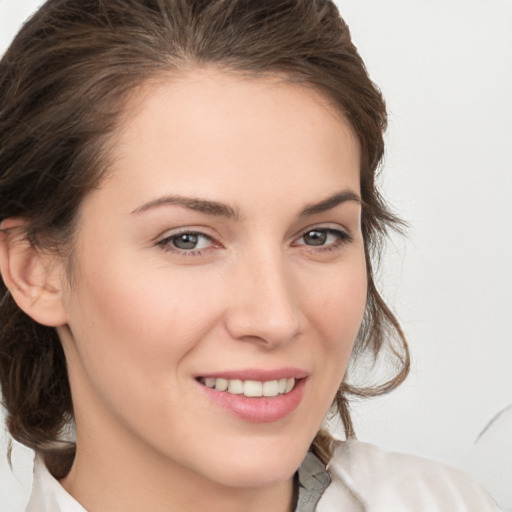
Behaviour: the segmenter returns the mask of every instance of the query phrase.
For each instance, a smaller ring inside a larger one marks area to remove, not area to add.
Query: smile
[[[198,379],[200,383],[207,387],[217,391],[226,392],[235,395],[243,395],[246,397],[275,397],[288,394],[293,390],[296,380],[293,378],[284,378],[276,380],[261,381],[218,378],[202,378]]]

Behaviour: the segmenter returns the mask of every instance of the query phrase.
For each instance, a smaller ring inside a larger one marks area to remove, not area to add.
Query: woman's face
[[[78,432],[78,456],[126,467],[165,467],[228,486],[260,486],[289,479],[300,463],[326,415],[342,379],[362,319],[366,298],[366,267],[360,223],[359,147],[349,126],[318,92],[274,78],[249,79],[205,68],[143,87],[130,101],[124,123],[114,136],[111,168],[101,187],[91,192],[82,204],[77,225],[73,285],[66,288],[63,299],[69,325],[59,328],[68,361]]]

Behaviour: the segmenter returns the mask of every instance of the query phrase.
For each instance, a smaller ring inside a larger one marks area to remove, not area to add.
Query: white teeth
[[[239,380],[229,380],[228,392],[234,394],[243,394],[244,390],[244,388],[243,381]]]
[[[268,381],[263,383],[263,395],[269,397],[277,396],[279,393],[278,389],[279,385],[277,380],[273,380],[275,381]]]
[[[262,382],[256,381],[245,381],[244,384],[244,395],[248,397],[261,397],[263,394],[263,386]]]
[[[207,387],[211,388],[214,388],[216,385],[216,379],[214,378],[206,378],[204,379],[204,383]]]
[[[200,381],[207,387],[212,388],[218,391],[226,391],[230,393],[239,395],[243,394],[247,397],[274,397],[280,395],[289,393],[294,387],[296,382],[294,378],[274,380],[265,382],[249,380],[245,381],[234,379],[230,380],[221,378],[204,378]]]
[[[229,380],[219,378],[215,380],[215,389],[219,391],[225,391],[227,390],[229,385]]]

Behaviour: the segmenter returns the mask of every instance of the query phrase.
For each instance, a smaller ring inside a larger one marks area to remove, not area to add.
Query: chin
[[[302,459],[295,465],[284,464],[280,461],[270,459],[263,465],[255,465],[249,461],[239,461],[238,465],[223,469],[218,473],[212,476],[217,483],[223,486],[233,488],[258,488],[271,486],[288,481],[295,473]]]
[[[234,447],[223,454],[220,466],[212,462],[209,468],[217,467],[215,473],[210,472],[213,479],[223,485],[234,487],[257,487],[273,485],[286,481],[293,477],[309,449],[309,443],[302,443],[298,444],[282,441],[278,443],[247,443],[243,446]]]

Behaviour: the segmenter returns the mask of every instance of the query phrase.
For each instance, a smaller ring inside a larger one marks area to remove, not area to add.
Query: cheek
[[[226,279],[220,273],[198,267],[175,269],[159,254],[156,258],[117,252],[110,247],[95,259],[82,262],[81,282],[72,298],[73,318],[70,325],[74,334],[78,363],[84,369],[84,377],[98,393],[108,397],[112,408],[121,406],[122,401],[129,397],[151,407],[150,402],[169,398],[163,393],[151,393],[151,390],[172,388],[185,394],[183,375],[190,371],[191,352],[195,355],[218,325],[226,302]]]
[[[353,348],[362,322],[366,306],[367,290],[367,279],[365,259],[362,257],[356,258],[351,265],[342,265],[329,276],[325,276],[322,287],[313,287],[314,293],[310,292],[307,296],[309,305],[306,309],[310,313],[309,323],[315,330],[319,341],[315,345],[315,373],[321,375],[321,379],[315,382],[313,392],[316,398],[314,402],[320,411],[318,417],[323,418],[327,412],[345,375]],[[320,424],[314,424],[315,428],[319,428]],[[324,397],[321,401],[317,397]],[[313,428],[312,435],[316,432]]]
[[[103,265],[96,275],[90,275],[76,302],[77,320],[76,325],[80,332],[75,333],[77,338],[88,338],[88,345],[82,348],[90,353],[94,345],[94,359],[104,358],[133,363],[133,371],[145,371],[146,367],[145,362],[154,369],[161,366],[169,368],[169,362],[174,362],[184,356],[193,346],[198,336],[207,331],[216,317],[216,299],[204,287],[204,283],[174,275],[166,277],[166,273],[161,271],[152,276],[148,271],[137,274],[126,272],[118,265],[114,268]],[[197,311],[201,311],[200,318]]]
[[[150,270],[136,274],[130,273],[128,267],[135,268],[131,264],[124,266],[120,260],[114,265],[104,260],[102,265],[94,265],[72,297],[70,327],[73,334],[72,362],[70,374],[73,386],[75,404],[79,404],[83,415],[90,419],[93,410],[98,418],[110,417],[112,413],[125,424],[141,431],[151,431],[155,422],[143,420],[150,418],[173,425],[173,411],[182,409],[181,400],[185,400],[190,392],[185,379],[187,357],[211,328],[218,315],[215,297],[204,288],[204,283],[175,275],[166,277],[168,273],[160,270],[152,275]]]
[[[310,324],[314,326],[319,333],[321,338],[324,342],[326,350],[343,355],[350,354],[361,324],[366,306],[367,292],[367,278],[365,261],[363,256],[355,259],[352,265],[343,265],[324,275],[321,281],[317,279],[305,284],[310,292],[300,294],[308,301],[304,309],[308,312]]]

